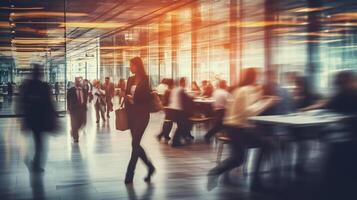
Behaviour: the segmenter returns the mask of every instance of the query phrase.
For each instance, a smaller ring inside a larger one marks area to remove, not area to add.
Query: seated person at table
[[[201,90],[198,85],[196,81],[193,81],[191,87],[191,91],[198,95],[201,93]]]
[[[225,111],[225,107],[227,103],[228,97],[229,99],[229,94],[227,90],[227,85],[225,80],[220,80],[218,84],[218,85],[217,89],[213,92],[212,97],[214,100],[213,106],[215,123],[212,129],[207,132],[205,136],[206,143],[207,142],[209,142],[212,137],[219,131],[222,129],[223,123],[223,119]]]
[[[294,105],[296,109],[300,109],[303,110],[308,107],[318,102],[319,98],[319,96],[314,93],[313,94],[312,88],[307,79],[307,77],[299,76],[298,75],[295,79],[295,88],[293,92]]]
[[[297,143],[296,154],[296,159],[295,168],[296,172],[301,173],[306,172],[305,167],[310,153],[311,148],[310,141],[315,139],[319,137],[318,132],[312,127],[297,127],[289,129]],[[295,110],[302,111],[309,110],[310,106],[314,105],[320,101],[318,96],[312,91],[312,87],[309,83],[307,77],[299,76],[295,76],[295,87],[293,91],[293,102],[294,102],[293,106]]]
[[[163,136],[167,142],[168,141],[171,139],[169,136],[170,133],[173,125],[173,115],[172,113],[173,111],[167,107],[169,105],[171,93],[174,87],[174,83],[173,79],[166,79],[165,83],[167,84],[167,89],[164,94],[162,100],[162,105],[164,106],[165,112],[165,118],[164,123],[162,128],[162,132],[157,136],[157,139],[160,141]]]
[[[228,104],[223,122],[228,134],[231,139],[230,146],[232,150],[230,156],[220,164],[209,171],[208,175],[209,177],[207,187],[208,190],[213,189],[217,184],[219,176],[224,173],[242,165],[244,161],[245,152],[248,146],[261,147],[253,177],[253,183],[252,187],[260,187],[259,174],[259,169],[261,166],[262,157],[272,150],[271,144],[252,128],[252,125],[248,123],[248,118],[259,115],[262,112],[277,103],[278,98],[270,96],[271,97],[265,97],[262,95],[262,91],[256,83],[257,77],[257,72],[255,68],[246,68],[243,72],[243,79],[239,87],[233,91],[232,96],[233,101]]]
[[[330,140],[328,144],[329,148],[327,156],[325,168],[323,171],[325,172],[322,181],[322,185],[323,195],[327,195],[321,199],[357,199],[356,190],[357,170],[356,172],[357,164],[357,160],[355,159],[357,152],[357,77],[355,72],[351,71],[343,71],[338,73],[335,79],[335,88],[336,90],[331,98],[324,103],[316,106],[313,108],[325,108],[337,113],[342,114],[348,117],[342,121],[343,126],[342,130],[337,130],[337,133],[343,137],[337,140]],[[347,133],[345,134],[339,134],[341,133]]]
[[[160,95],[164,95],[164,94],[167,89],[167,80],[169,79],[164,78],[156,88],[157,93]]]
[[[288,90],[284,88],[283,88],[279,85],[278,80],[277,71],[275,70],[269,70],[265,72],[266,80],[266,82],[263,87],[263,92],[265,96],[275,96],[279,97],[281,101],[279,103],[263,112],[262,115],[278,115],[287,114],[293,112],[293,105],[292,99]]]
[[[168,108],[172,110],[173,114],[174,121],[177,123],[177,128],[174,135],[172,142],[173,147],[179,146],[183,145],[181,143],[181,138],[185,138],[187,140],[185,141],[193,139],[193,137],[190,132],[192,125],[189,119],[189,117],[191,117],[193,109],[193,100],[187,95],[185,91],[186,85],[186,79],[184,78],[180,78],[179,82],[179,86],[175,88],[171,91],[170,100]]]
[[[206,97],[211,97],[213,92],[213,88],[214,89],[212,85],[209,81],[205,80],[202,81],[202,87],[201,85],[202,91],[202,92],[201,96]]]

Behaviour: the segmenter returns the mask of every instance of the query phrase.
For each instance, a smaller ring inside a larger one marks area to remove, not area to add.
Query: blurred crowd
[[[99,80],[90,81],[79,77],[74,80],[74,85],[68,89],[66,99],[71,121],[71,135],[75,144],[79,142],[79,131],[87,124],[87,105],[93,105],[96,115],[96,123],[107,122],[110,117],[115,105],[125,105],[129,121],[129,127],[133,140],[132,144],[133,148],[131,159],[126,176],[125,183],[132,183],[136,162],[140,157],[148,167],[148,175],[145,180],[149,181],[155,169],[140,144],[141,138],[149,122],[149,115],[154,93],[159,96],[160,102],[165,115],[163,121],[162,128],[156,136],[158,141],[164,140],[173,147],[182,147],[193,143],[195,139],[192,133],[194,125],[203,122],[206,132],[203,138],[206,143],[211,143],[214,138],[224,135],[232,150],[229,156],[208,172],[208,190],[213,189],[217,184],[219,176],[235,168],[242,166],[246,160],[245,156],[250,148],[260,148],[253,175],[252,188],[262,188],[261,175],[261,162],[285,148],[287,143],[294,141],[297,147],[297,158],[293,168],[299,173],[306,171],[306,161],[312,145],[306,145],[307,141],[316,139],[320,140],[328,138],[332,134],[341,133],[338,144],[334,139],[327,157],[327,163],[324,167],[325,178],[330,180],[326,182],[326,187],[333,187],[341,190],[341,181],[346,182],[348,176],[356,177],[356,173],[350,167],[344,170],[346,165],[357,167],[353,153],[357,152],[356,122],[357,106],[357,80],[355,71],[341,71],[336,74],[332,91],[328,97],[315,91],[309,79],[297,73],[290,73],[288,78],[290,86],[286,88],[279,80],[279,75],[276,70],[267,70],[261,78],[257,68],[247,68],[243,70],[240,83],[229,86],[226,80],[215,80],[213,83],[207,80],[202,80],[200,85],[195,81],[188,85],[186,78],[182,77],[176,80],[164,78],[156,88],[151,87],[149,78],[144,69],[141,59],[137,57],[131,60],[131,71],[133,75],[128,80],[120,79],[116,85],[107,76],[103,82]],[[34,171],[43,171],[40,160],[43,147],[42,133],[53,131],[56,127],[56,113],[52,103],[52,99],[49,85],[41,80],[40,66],[35,66],[32,80],[27,81],[21,86],[22,108],[25,114],[25,125],[33,131],[34,140],[36,144],[36,153],[30,166]],[[258,126],[250,121],[250,117],[269,115],[288,115],[306,112],[316,109],[321,109],[346,116],[339,126],[334,126],[330,129],[302,128],[278,126]],[[57,101],[60,87],[58,83],[54,84],[55,98]],[[277,135],[281,138],[290,138],[277,145]],[[178,127],[172,132],[174,123]],[[344,183],[344,190],[349,187]]]

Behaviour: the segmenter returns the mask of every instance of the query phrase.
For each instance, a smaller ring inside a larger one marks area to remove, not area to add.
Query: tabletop
[[[206,98],[195,98],[193,101],[196,103],[206,103],[211,104],[215,102],[215,100],[214,99]]]
[[[310,112],[301,112],[284,115],[274,115],[260,116],[250,117],[249,120],[256,123],[266,124],[277,125],[285,125],[302,127],[311,126],[319,126],[333,123],[337,123],[344,119],[346,119],[348,116],[343,115],[330,112],[312,112],[308,111]]]

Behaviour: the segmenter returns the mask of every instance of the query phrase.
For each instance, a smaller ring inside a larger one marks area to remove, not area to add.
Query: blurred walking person
[[[127,84],[125,106],[127,110],[128,120],[132,138],[132,151],[130,161],[127,170],[125,180],[125,184],[131,184],[133,181],[134,173],[138,159],[139,158],[144,162],[148,169],[148,174],[143,181],[148,182],[151,182],[151,177],[155,171],[155,168],[151,162],[148,158],[144,150],[140,144],[143,135],[145,131],[149,121],[150,117],[150,109],[152,98],[151,94],[151,90],[149,82],[149,78],[146,73],[144,67],[142,59],[140,57],[136,57],[130,60],[130,69],[134,76],[129,77]]]
[[[220,175],[242,165],[244,161],[244,156],[246,155],[247,147],[253,146],[262,148],[257,157],[258,157],[253,176],[252,187],[256,189],[261,187],[259,172],[263,156],[270,154],[272,150],[272,146],[269,141],[265,139],[263,135],[255,129],[252,126],[249,122],[249,117],[256,116],[273,106],[280,100],[277,97],[263,96],[261,88],[257,84],[257,72],[255,68],[245,68],[243,79],[239,87],[233,91],[232,96],[233,101],[228,104],[223,121],[225,128],[231,140],[230,145],[232,151],[229,157],[221,163],[209,171],[208,175],[209,177],[207,185],[207,189],[210,190],[217,186],[217,182]]]
[[[67,108],[70,114],[71,122],[71,134],[75,143],[79,143],[79,130],[82,128],[86,121],[86,114],[87,106],[86,104],[87,100],[87,96],[85,95],[83,90],[81,86],[81,79],[77,77],[76,79],[75,77],[75,83],[74,87],[73,87],[68,90],[67,97]]]
[[[109,77],[105,77],[105,83],[103,84],[103,88],[105,91],[106,102],[107,108],[107,118],[111,118],[110,117],[109,113],[113,111],[113,105],[112,100],[114,96],[114,84],[110,82],[110,78]]]
[[[165,114],[165,118],[162,129],[161,133],[157,136],[158,141],[160,141],[163,136],[165,139],[165,141],[169,141],[171,139],[169,135],[171,131],[173,124],[173,110],[167,107],[169,104],[171,92],[172,91],[174,87],[174,83],[173,79],[166,79],[167,88],[162,98],[162,104],[164,107]]]
[[[33,74],[32,80],[25,81],[21,88],[21,105],[20,105],[23,110],[24,116],[24,124],[26,128],[32,130],[35,147],[35,153],[32,161],[29,167],[31,171],[36,172],[43,172],[44,158],[44,150],[45,144],[44,133],[49,132],[54,130],[56,126],[56,114],[51,98],[52,94],[50,86],[46,82],[41,81],[43,73],[41,72],[42,66],[38,65],[34,65]]]
[[[60,89],[59,84],[57,81],[54,86],[54,92],[56,101],[59,101],[58,96],[60,92]]]
[[[100,123],[99,122],[101,116],[102,119],[104,123],[106,121],[105,116],[105,109],[106,105],[105,100],[105,92],[101,87],[101,85],[99,81],[97,80],[95,80],[93,86],[94,84],[93,92],[92,90],[93,96],[93,100],[96,113],[96,123]]]

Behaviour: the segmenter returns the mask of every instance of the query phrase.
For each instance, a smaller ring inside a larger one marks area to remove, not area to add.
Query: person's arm
[[[265,98],[260,99],[250,105],[248,105],[248,101],[252,94],[249,94],[248,91],[245,90],[240,93],[242,94],[238,94],[238,98],[236,102],[238,110],[240,113],[248,118],[248,117],[257,116],[268,108],[275,104],[278,100],[278,98],[271,97]]]
[[[302,111],[306,111],[318,109],[321,109],[327,106],[329,101],[325,99],[321,99],[323,100],[319,100],[317,101],[313,104],[309,106],[305,107],[299,110]]]
[[[71,95],[71,90],[69,89],[67,93],[67,109],[70,113],[72,110],[72,101],[71,98],[72,100]]]

